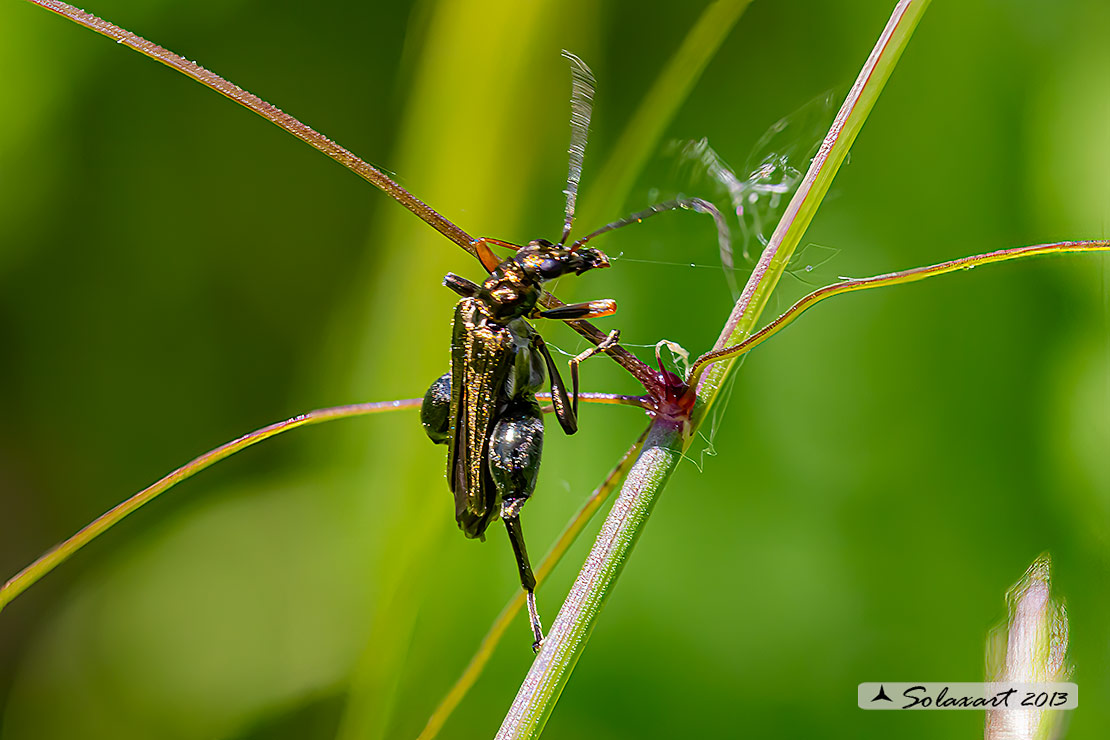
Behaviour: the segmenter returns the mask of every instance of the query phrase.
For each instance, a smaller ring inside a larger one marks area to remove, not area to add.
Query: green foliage
[[[890,737],[894,718],[862,716],[849,699],[853,684],[883,676],[979,678],[984,631],[999,618],[999,593],[1038,552],[1049,550],[1070,609],[1077,680],[1095,696],[1110,690],[1107,561],[1107,353],[1104,269],[1100,257],[1025,263],[827,303],[746,361],[704,470],[680,466],[546,731],[548,737],[659,737],[732,735]],[[4,349],[0,563],[6,576],[118,500],[202,450],[281,416],[327,404],[417,396],[445,366],[451,295],[437,284],[445,271],[475,272],[459,251],[364,183],[250,114],[171,72],[27,4],[3,6],[6,115],[0,130],[0,335]],[[123,527],[0,615],[0,738],[109,737],[414,737],[516,585],[507,543],[497,536],[481,547],[453,531],[440,451],[427,444],[414,416],[352,421],[272,442],[218,468]],[[568,83],[559,50],[568,47],[590,62],[600,83],[580,202],[591,215],[592,179],[695,15],[679,4],[398,5],[332,8],[323,16],[306,4],[102,2],[89,9],[225,74],[381,166],[471,233],[518,240],[554,234],[560,224]],[[1109,87],[1104,3],[1056,5],[937,4],[917,34],[806,239],[842,251],[830,267],[853,277],[1036,241],[1105,236],[1108,153],[1092,123]],[[848,85],[890,10],[889,3],[754,3],[707,69],[666,136],[703,137],[737,166],[766,127],[829,87]],[[616,297],[622,310],[611,320],[633,344],[672,338],[694,351],[710,347],[732,303],[718,272],[620,262],[561,293],[564,298]],[[529,539],[540,552],[643,426],[634,410],[587,407],[579,436],[549,435],[540,489],[527,511]],[[491,736],[531,658],[523,618],[442,737]],[[705,217],[680,213],[607,238],[606,251],[647,259],[712,264],[716,245]],[[981,716],[939,712],[897,726],[901,738],[978,734]],[[647,204],[649,189],[682,190],[669,159],[654,158],[610,219]],[[1092,702],[1074,715],[1070,738],[1100,737],[1110,710]],[[589,389],[634,391],[622,373],[597,360],[583,368]],[[566,565],[538,595],[548,611],[560,603],[575,569]],[[577,338],[556,332],[554,342],[575,352]]]

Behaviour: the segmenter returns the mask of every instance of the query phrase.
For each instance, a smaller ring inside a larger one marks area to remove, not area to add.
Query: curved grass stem
[[[197,457],[106,512],[22,570],[0,587],[0,610],[24,591],[85,546],[125,518],[166,491],[220,461],[240,451],[279,434],[301,427],[339,419],[418,407],[422,399],[407,399],[397,401],[356,404],[316,410],[274,423],[235,439]]]
[[[967,257],[927,266],[865,278],[847,280],[818,289],[800,299],[782,314],[751,336],[738,344],[711,351],[696,360],[689,373],[687,385],[694,387],[712,363],[739,357],[775,335],[807,310],[823,300],[842,294],[915,282],[949,273],[969,270],[978,266],[1030,257],[1057,254],[1110,251],[1110,240],[1092,240],[1088,241],[1072,241],[1028,246],[996,251]]]
[[[78,551],[129,515],[171,488],[236,453],[279,434],[301,427],[341,419],[419,407],[423,399],[405,399],[401,400],[346,405],[315,410],[263,427],[224,444],[195,458],[106,512],[19,572],[0,587],[0,611],[15,598]],[[629,405],[644,408],[644,402],[640,397],[598,393],[583,393],[578,397],[580,401],[613,405]],[[536,394],[541,399],[550,400],[550,394]]]

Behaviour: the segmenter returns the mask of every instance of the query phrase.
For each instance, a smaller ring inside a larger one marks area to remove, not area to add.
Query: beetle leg
[[[448,273],[443,280],[443,285],[447,287],[463,297],[474,297],[478,295],[480,291],[480,286],[472,282],[453,273]]]
[[[536,583],[535,578],[530,565],[518,516],[504,516],[503,518],[516,558],[523,588],[526,592],[526,598],[529,612],[530,624],[534,635],[533,650],[537,652],[543,640],[542,626],[535,601],[534,591]],[[518,501],[523,504],[523,499]]]
[[[600,318],[614,314],[617,309],[616,302],[612,299],[601,299],[580,303],[570,304],[547,310],[537,312],[537,316],[548,319],[572,320]]]
[[[576,404],[572,404],[566,392],[562,379],[542,337],[537,332],[533,337],[534,346],[544,359],[551,381],[552,403],[556,416],[566,434],[571,435],[577,432]]]
[[[579,394],[579,380],[578,365],[598,353],[605,351],[619,342],[620,333],[619,330],[612,330],[606,338],[596,346],[585,351],[570,360],[569,364],[572,382],[572,405],[575,415],[577,415],[577,410]]]
[[[533,647],[537,650],[543,638],[541,624],[535,604],[534,591],[536,582],[527,553],[519,517],[520,511],[534,490],[537,478],[542,450],[543,424],[539,403],[533,397],[515,399],[494,426],[489,444],[489,473],[502,503],[501,513],[516,559],[522,587],[527,593],[531,626],[535,640]]]
[[[497,246],[509,249],[513,251],[517,251],[522,247],[513,243],[496,239],[483,237],[472,240],[471,244],[474,248],[479,259],[488,272],[492,272],[501,264],[502,260],[495,255],[490,248],[489,245]]]
[[[425,431],[429,438],[436,444],[447,444],[450,421],[451,391],[451,375],[449,371],[433,382],[426,393],[421,407],[420,418]]]
[[[554,308],[550,308],[546,311],[537,311],[536,315],[542,318],[558,318],[563,321],[574,321],[580,318],[601,318],[605,316],[611,316],[617,312],[617,302],[610,298],[600,298],[596,301],[587,301],[583,303],[572,303]]]

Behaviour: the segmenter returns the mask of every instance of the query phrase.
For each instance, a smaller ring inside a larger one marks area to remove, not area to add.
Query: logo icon
[[[873,702],[883,700],[881,701],[892,702],[894,701],[886,695],[884,686],[880,684],[879,690],[877,695],[871,700]]]

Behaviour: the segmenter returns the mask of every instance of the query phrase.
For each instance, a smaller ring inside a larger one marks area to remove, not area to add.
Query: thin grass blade
[[[75,553],[140,508],[171,488],[231,455],[277,435],[297,428],[340,419],[418,407],[422,399],[406,399],[397,401],[356,404],[316,410],[272,424],[247,434],[201,455],[106,512],[22,570],[0,588],[0,610],[37,581],[70,558]]]
[[[648,158],[658,145],[667,127],[713,57],[752,0],[718,0],[707,6],[640,104],[590,188],[595,197],[590,201],[590,219],[603,208],[609,211],[623,203]]]

